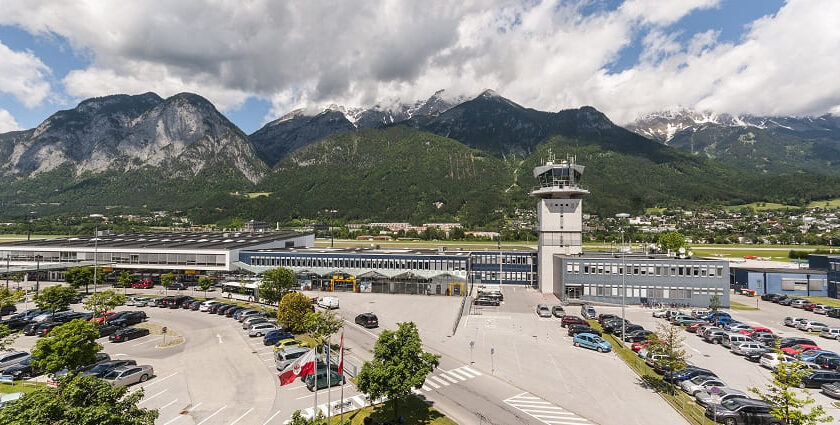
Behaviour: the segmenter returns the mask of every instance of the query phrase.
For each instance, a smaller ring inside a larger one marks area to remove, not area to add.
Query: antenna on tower
[[[548,161],[546,162],[553,164],[555,161],[555,156],[550,147],[548,150]]]

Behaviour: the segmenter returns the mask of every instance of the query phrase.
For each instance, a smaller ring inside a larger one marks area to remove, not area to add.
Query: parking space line
[[[177,398],[162,406],[157,409],[160,410],[161,410],[173,404],[179,400]]]
[[[156,342],[160,340],[162,340],[162,338],[156,338],[158,339],[153,339],[140,343],[132,345],[132,347],[136,347],[138,346],[147,344],[151,342]]]
[[[177,372],[173,372],[173,373],[163,378],[157,379],[154,381],[142,387],[144,389],[148,388],[150,386],[161,382],[179,373]]]
[[[146,402],[168,391],[168,389],[165,389],[153,395],[148,397],[144,397],[144,399],[139,402],[138,401],[138,405]]]
[[[174,418],[167,422],[162,425],[169,425],[174,422],[178,420],[179,419],[180,419],[185,415],[178,414],[178,415],[174,417]]]
[[[255,409],[253,407],[251,408],[238,418],[232,422],[231,421],[230,425],[234,425],[237,423],[246,416],[252,411]]]
[[[275,413],[265,421],[262,425],[266,425],[270,423],[274,418],[282,412],[282,410],[279,410]]]
[[[220,408],[212,414],[200,422],[199,422],[195,425],[200,425],[207,421],[219,413],[227,407],[227,405],[224,406]]]
[[[361,407],[365,407],[368,405],[366,400],[360,396],[358,395],[350,397]]]

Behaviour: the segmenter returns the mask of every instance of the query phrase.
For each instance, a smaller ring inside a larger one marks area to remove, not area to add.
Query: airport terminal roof
[[[248,250],[248,252],[257,253],[294,253],[317,254],[368,254],[391,255],[447,255],[451,256],[468,255],[473,251],[465,250],[451,250],[429,249],[387,248],[367,247],[345,248],[313,247],[307,248],[284,248],[270,249]],[[486,251],[490,253],[497,253],[500,251]],[[505,250],[501,252],[507,253]]]
[[[301,236],[309,234],[293,231],[250,233],[240,232],[213,232],[209,233],[173,232],[118,233],[98,236],[83,236],[28,240],[0,243],[0,250],[5,248],[26,249],[55,248],[93,248],[95,244],[100,249],[117,248],[136,249],[149,248],[227,250],[243,248]]]

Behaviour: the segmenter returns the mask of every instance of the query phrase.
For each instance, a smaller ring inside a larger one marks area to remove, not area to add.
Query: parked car
[[[378,327],[378,318],[374,313],[370,312],[368,313],[364,313],[360,314],[355,317],[355,323],[366,328],[374,328]]]
[[[818,365],[821,369],[826,370],[831,370],[840,371],[840,358],[830,357],[819,357],[812,362]]]
[[[4,370],[7,368],[18,364],[25,360],[29,357],[29,353],[22,351],[14,351],[12,352],[4,352],[0,353],[0,370]]]
[[[784,347],[781,349],[785,354],[792,355],[797,355],[807,350],[812,349],[819,349],[821,348],[815,345],[805,344],[797,344],[792,346]]]
[[[99,332],[99,338],[103,337],[108,336],[112,334],[118,330],[122,328],[121,327],[109,324],[104,324],[106,325],[101,325],[97,327],[97,328]]]
[[[304,379],[307,389],[315,392],[317,384],[317,390],[323,389],[332,386],[342,385],[346,382],[346,378],[343,375],[332,369],[328,370],[325,366],[324,368],[317,368],[316,373],[306,376]]]
[[[124,360],[114,360],[102,362],[97,364],[93,367],[82,373],[82,376],[94,376],[98,378],[102,378],[106,374],[111,371],[120,367],[127,366],[132,366],[136,365],[136,360],[131,360],[126,359]]]
[[[165,300],[162,298],[153,298],[151,302],[147,306],[154,307],[158,307],[160,308],[165,307]]]
[[[208,300],[208,301],[201,302],[199,309],[199,311],[204,312],[208,312],[213,306],[218,305],[221,303],[217,301]]]
[[[263,312],[259,310],[253,309],[247,309],[249,310],[242,311],[236,318],[237,320],[241,322],[250,317],[256,317],[263,316]]]
[[[780,305],[786,306],[790,306],[792,302],[796,301],[798,299],[796,298],[792,298],[786,297],[776,302]]]
[[[792,327],[796,327],[796,326],[800,320],[807,320],[799,317],[793,317],[789,316],[784,318],[783,323],[785,326]]]
[[[235,314],[241,311],[245,310],[245,308],[240,306],[236,306],[236,307],[229,309],[226,310],[224,316],[234,318],[234,314]]]
[[[567,327],[568,331],[568,336],[573,336],[579,333],[590,333],[601,337],[601,332],[592,328],[587,325],[573,325]]]
[[[765,293],[760,296],[761,300],[766,301],[771,301],[773,298],[781,295],[774,293]]]
[[[652,316],[655,318],[662,318],[666,317],[667,313],[667,310],[655,310],[654,312],[653,310]]]
[[[752,339],[744,335],[738,333],[729,332],[727,335],[721,338],[721,345],[727,348],[727,349],[731,349],[736,346],[743,343],[753,343]]]
[[[713,404],[719,404],[725,400],[737,398],[749,398],[745,392],[726,387],[718,388],[715,395],[708,391],[704,391],[696,394],[695,398],[698,404],[704,407]]]
[[[28,356],[19,363],[9,367],[2,371],[3,376],[11,377],[12,380],[16,380],[40,376],[43,372],[33,367],[31,362],[32,360],[32,356]]]
[[[474,300],[472,304],[479,306],[500,306],[500,302],[497,298],[484,296],[480,296]]]
[[[274,324],[268,323],[261,323],[250,327],[248,333],[249,337],[262,337],[266,335],[269,331],[278,330],[280,329]]]
[[[586,319],[593,319],[597,317],[597,314],[594,308],[590,305],[584,305],[582,306],[581,307],[581,316]]]
[[[581,318],[576,316],[569,315],[565,315],[561,320],[561,327],[565,327],[571,325],[583,325],[587,324],[587,322]]]
[[[36,336],[40,337],[44,337],[45,336],[53,329],[58,326],[62,325],[62,323],[52,322],[48,322],[50,323],[44,323],[39,326],[36,330]]]
[[[645,329],[639,329],[641,330],[636,330],[632,332],[628,332],[626,336],[622,339],[627,342],[639,342],[648,340],[649,337],[654,334],[653,332]]]
[[[682,381],[680,384],[681,389],[685,392],[693,396],[702,391],[704,391],[713,387],[726,387],[726,384],[720,379],[716,377],[705,376],[701,375],[688,380]]]
[[[536,312],[539,317],[551,317],[552,315],[549,309],[546,305],[541,304],[536,306]]]
[[[133,305],[137,307],[143,307],[148,306],[152,299],[147,297],[134,297],[133,300]]]
[[[317,303],[318,306],[327,309],[339,309],[339,299],[336,297],[332,297],[326,296],[328,297],[319,297]]]
[[[135,289],[148,289],[153,288],[154,284],[150,279],[144,279],[139,281],[132,284],[131,287]]]
[[[146,313],[142,311],[130,311],[122,315],[118,318],[114,320],[110,320],[108,324],[116,326],[123,327],[129,326],[141,323],[147,319]]]
[[[115,312],[113,311],[107,311],[95,316],[90,319],[90,322],[98,323],[102,323],[106,321],[107,318],[115,314]]]
[[[214,313],[218,315],[225,315],[225,312],[229,309],[235,308],[239,306],[232,304],[222,304],[213,310]]]
[[[770,352],[774,352],[775,350],[771,348],[765,347],[760,348],[762,349],[750,351],[743,356],[747,360],[754,363],[758,363],[763,355]]]
[[[111,371],[104,375],[102,379],[116,387],[122,387],[138,383],[142,383],[154,376],[154,371],[152,365],[133,365],[131,366],[125,366],[111,370]]]
[[[812,310],[814,314],[826,315],[828,311],[832,309],[832,307],[820,304],[817,304]]]
[[[705,342],[710,343],[717,344],[721,344],[722,340],[727,336],[727,332],[721,329],[713,329],[705,333],[704,338]]]
[[[281,371],[296,360],[298,358],[310,351],[310,349],[296,346],[288,347],[275,351],[275,364],[276,370]]]
[[[831,308],[831,309],[827,311],[826,315],[829,317],[836,318],[840,318],[840,308]]]
[[[686,380],[694,378],[694,377],[703,375],[704,376],[716,377],[716,374],[710,370],[702,368],[696,367],[688,367],[686,368],[674,373],[669,373],[665,374],[664,379],[668,382],[677,383]]]
[[[814,308],[818,305],[817,303],[809,302],[802,305],[804,310],[813,312]]]
[[[198,311],[202,303],[203,302],[199,300],[195,300],[191,302],[190,301],[189,306],[190,310],[194,311]]]
[[[282,329],[274,329],[276,330],[271,330],[265,333],[263,337],[263,345],[268,346],[273,345],[280,341],[285,339],[294,338],[294,334]]]
[[[601,352],[607,352],[611,351],[611,345],[601,337],[597,335],[589,333],[581,333],[575,335],[573,341],[573,345],[577,347],[582,347],[592,349]]]
[[[26,394],[23,392],[14,392],[0,395],[0,409],[4,408],[7,405],[23,397]]]
[[[783,425],[784,421],[773,417],[770,413],[770,406],[765,401],[747,398],[735,398],[722,401],[720,404],[709,404],[704,414],[708,418],[727,425]]]
[[[109,336],[109,341],[114,342],[124,342],[130,340],[139,338],[150,334],[149,329],[143,328],[122,328]]]
[[[777,368],[780,363],[790,362],[795,360],[794,358],[784,354],[780,354],[774,351],[775,352],[769,352],[762,355],[759,361],[759,364],[764,367],[773,370]]]
[[[265,317],[251,317],[242,322],[242,328],[247,331],[250,327],[252,325],[260,323],[268,323],[269,319]]]
[[[563,318],[566,314],[566,313],[562,306],[558,305],[554,305],[556,306],[552,306],[551,311],[553,316],[559,318]]]
[[[300,341],[293,338],[286,338],[280,340],[275,343],[273,351],[277,351],[282,348],[296,346],[303,347]]]
[[[779,343],[781,348],[789,347],[795,345],[799,344],[816,345],[814,341],[808,338],[798,337],[786,337],[781,339]]]
[[[840,383],[833,382],[831,383],[823,384],[821,387],[821,392],[831,398],[840,399]]]
[[[774,332],[768,328],[760,326],[751,326],[750,328],[741,330],[740,333],[741,333],[749,337],[752,337],[752,335],[759,332],[768,333],[772,334]]]
[[[821,322],[813,321],[808,321],[797,325],[797,329],[802,330],[808,332],[820,332],[829,326]]]
[[[823,384],[840,382],[840,372],[830,371],[815,371],[803,376],[800,387],[807,388],[820,388]]]
[[[807,362],[820,363],[824,360],[829,358],[840,359],[840,354],[830,351],[819,351],[821,352],[810,353],[806,356],[804,353],[800,355],[800,359]]]
[[[751,339],[752,339],[762,344],[767,347],[775,347],[776,343],[780,338],[774,334],[761,332],[757,332],[751,335]]]
[[[733,354],[740,355],[744,356],[752,352],[759,351],[763,352],[766,348],[757,342],[745,342],[733,346],[730,350]]]
[[[807,300],[801,299],[797,299],[790,303],[790,307],[802,309],[805,305],[809,303]]]

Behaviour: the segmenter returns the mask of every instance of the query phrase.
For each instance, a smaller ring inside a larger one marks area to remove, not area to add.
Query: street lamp
[[[42,255],[35,255],[36,263],[36,283],[35,290],[36,296],[39,292],[40,276],[40,262],[43,257]]]
[[[98,219],[104,217],[102,214],[90,214],[89,217],[97,219],[95,224],[94,241],[94,280],[93,278],[94,294],[98,293],[97,292],[98,272],[98,225],[99,221]]]
[[[627,272],[626,267],[626,250],[624,246],[624,231],[623,220],[629,218],[629,214],[625,213],[619,213],[614,216],[618,219],[622,220],[621,233],[622,237],[621,241],[622,247],[621,246],[622,254],[622,324],[622,330],[621,339],[622,345],[626,335],[625,305],[626,291],[626,276]]]

